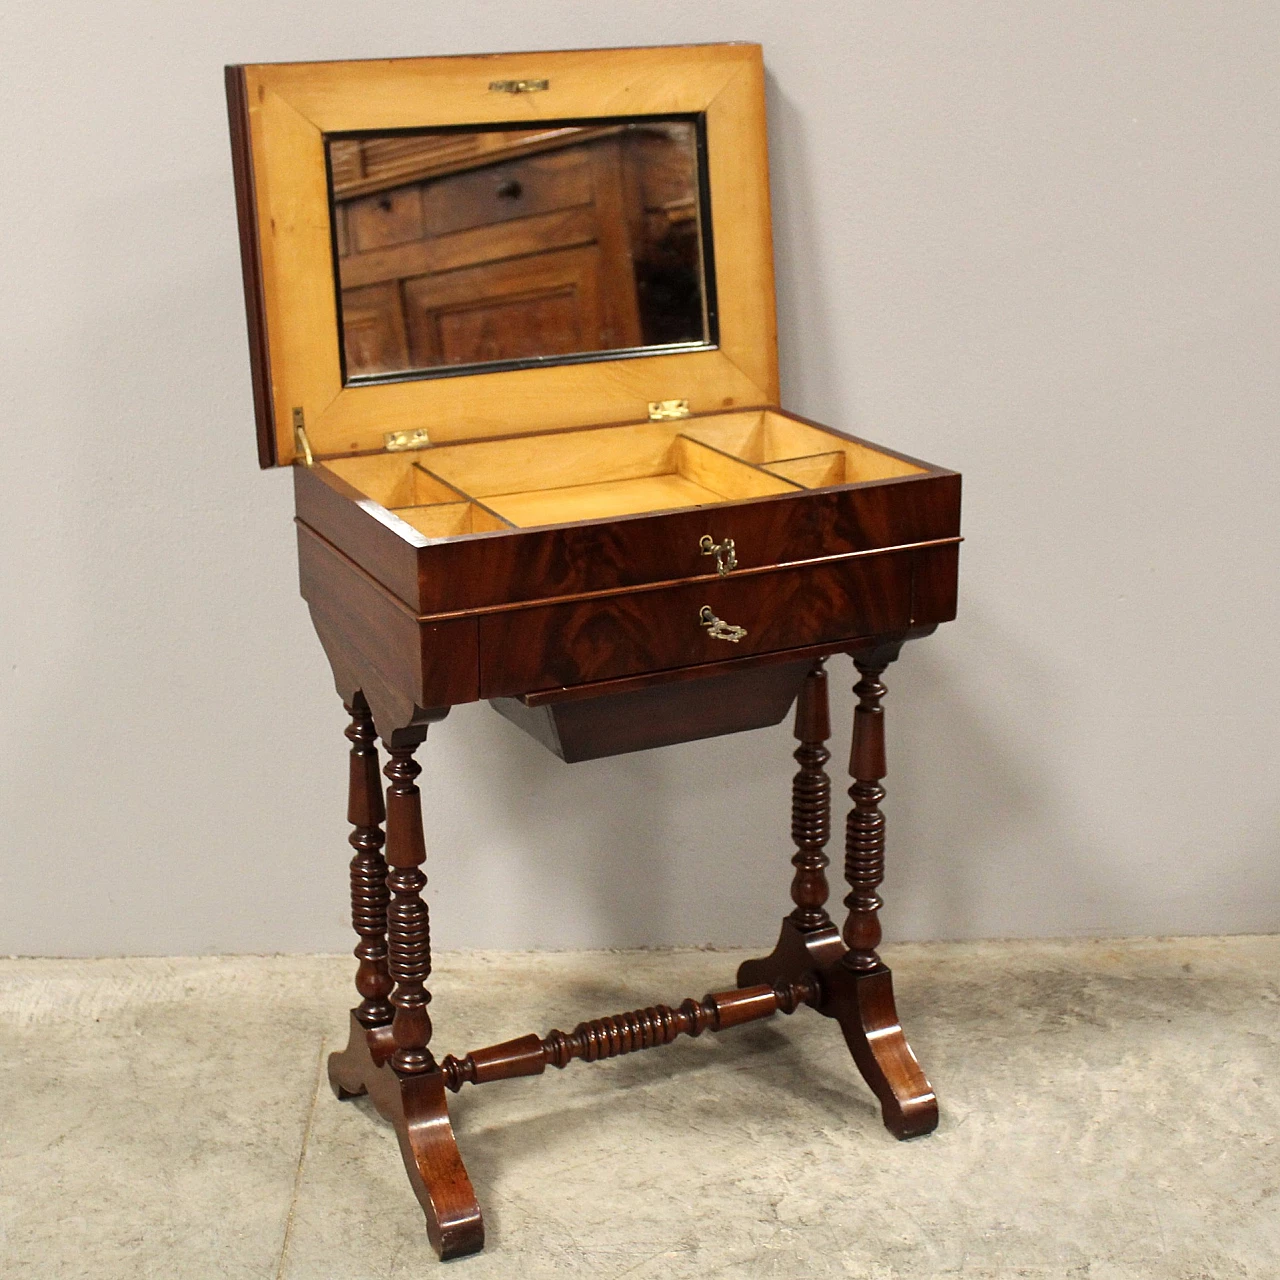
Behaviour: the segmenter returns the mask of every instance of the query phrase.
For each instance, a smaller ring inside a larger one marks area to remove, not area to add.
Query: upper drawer
[[[903,631],[910,623],[912,554],[893,552],[862,559],[689,584],[491,614],[480,618],[481,697],[493,698],[760,653]],[[704,607],[725,625],[712,631],[704,622]]]
[[[485,604],[638,586],[716,574],[715,560],[702,552],[704,536],[716,543],[734,540],[737,572],[953,537],[958,533],[959,477],[928,475],[851,489],[773,496],[737,503],[548,529],[533,529],[500,539],[477,555],[473,544],[459,544],[459,560],[452,563],[424,548],[421,579],[422,599],[468,596]],[[459,569],[469,553],[475,568]]]
[[[372,573],[418,613],[431,614],[704,577],[715,580],[715,561],[702,553],[702,536],[735,540],[738,571],[954,537],[959,533],[960,478],[954,474],[930,475],[827,492],[807,492],[741,503],[539,529],[503,531],[498,520],[480,527],[495,530],[490,536],[449,539],[418,547],[406,542],[385,516],[379,519],[351,486],[316,469],[295,470],[299,517]]]
[[[334,458],[297,474],[298,516],[367,568],[421,615],[530,603],[716,576],[704,545],[734,542],[734,573],[813,562],[865,551],[912,547],[959,535],[960,477],[773,410],[754,409],[666,422],[655,421],[436,445],[414,452]]]

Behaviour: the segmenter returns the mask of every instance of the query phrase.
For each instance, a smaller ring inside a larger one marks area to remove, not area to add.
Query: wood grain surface
[[[571,763],[761,728],[778,723],[786,715],[809,668],[809,659],[710,673],[695,679],[669,680],[639,688],[532,705],[519,698],[494,698],[490,704],[503,716],[533,736],[562,759]]]
[[[890,552],[872,558],[736,578],[730,577],[612,597],[484,615],[479,619],[482,696],[514,696],[536,689],[711,662],[723,658],[906,630],[910,615],[911,554]],[[747,629],[738,643],[714,638],[698,619],[705,604],[724,622]]]

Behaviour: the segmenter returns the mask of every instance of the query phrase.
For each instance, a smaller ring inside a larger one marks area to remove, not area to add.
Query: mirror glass
[[[544,124],[536,128],[442,129],[326,137],[344,375],[348,383],[429,376],[693,349],[716,343],[703,137],[700,118],[687,116]]]

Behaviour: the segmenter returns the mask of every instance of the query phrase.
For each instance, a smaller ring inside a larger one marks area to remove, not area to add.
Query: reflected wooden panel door
[[[597,347],[610,330],[600,296],[600,249],[593,245],[421,278],[404,284],[405,311],[408,322],[408,349],[410,361],[417,366],[465,364],[548,355],[565,355]]]
[[[359,289],[344,290],[342,297],[345,356],[349,374],[404,368],[408,359],[408,347],[402,301],[398,282],[392,281]]]

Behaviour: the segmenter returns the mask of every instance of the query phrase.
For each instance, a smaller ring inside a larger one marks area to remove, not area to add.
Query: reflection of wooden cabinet
[[[672,328],[670,293],[650,288],[654,265],[677,227],[685,230],[684,276],[698,279],[693,150],[667,131],[606,128],[558,130],[556,138],[519,133],[465,135],[485,144],[479,155],[440,154],[442,141],[458,150],[456,136],[341,141],[330,144],[345,353],[348,376],[642,346],[645,342],[698,341],[704,336],[700,287],[682,300]],[[389,156],[383,144],[400,144]],[[521,155],[532,145],[549,148]]]

